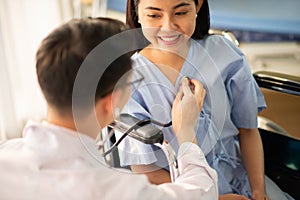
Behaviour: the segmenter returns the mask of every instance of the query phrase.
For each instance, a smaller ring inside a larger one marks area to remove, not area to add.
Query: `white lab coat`
[[[158,186],[150,184],[146,176],[142,175],[134,175],[130,172],[117,170],[107,167],[95,147],[95,141],[91,138],[68,129],[53,125],[45,122],[41,124],[31,122],[26,125],[23,134],[23,138],[14,139],[0,144],[0,200],[39,200],[80,199],[84,200],[95,199],[105,199],[112,200],[127,199],[131,200],[136,199],[161,199],[165,200],[170,199],[204,199],[206,200],[218,198],[217,182],[217,175],[215,171],[209,167],[202,152],[197,145],[190,143],[185,143],[180,146],[178,157],[179,171],[179,175],[174,183],[163,184]]]

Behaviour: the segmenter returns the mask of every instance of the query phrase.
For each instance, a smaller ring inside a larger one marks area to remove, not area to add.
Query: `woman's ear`
[[[196,12],[198,13],[200,10],[202,6],[203,2],[203,0],[198,0],[198,5],[196,7]]]

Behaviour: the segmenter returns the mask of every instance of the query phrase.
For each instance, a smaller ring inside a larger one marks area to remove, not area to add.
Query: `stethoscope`
[[[116,149],[119,144],[123,141],[125,137],[129,135],[129,136],[138,140],[146,144],[154,144],[156,143],[163,144],[164,138],[162,131],[155,126],[156,125],[162,127],[169,127],[172,125],[172,121],[165,124],[152,119],[146,119],[140,120],[133,116],[129,114],[122,113],[114,122],[107,126],[111,128],[109,133],[98,145],[98,150],[103,149],[105,144],[113,135],[115,130],[123,134],[109,149],[102,153],[102,156],[106,156]]]
[[[112,128],[112,130],[104,140],[103,144],[99,144],[99,149],[104,148],[104,142],[105,142],[114,134],[113,130],[117,130],[123,134],[107,151],[102,154],[104,156],[108,155],[110,153],[117,148],[117,147],[124,138],[128,135],[146,144],[153,144],[158,143],[163,144],[164,140],[163,134],[160,129],[156,128],[153,124],[161,127],[169,127],[173,124],[171,120],[170,122],[165,124],[158,121],[152,119],[148,119],[140,120],[129,114],[123,113],[121,114],[117,113],[118,117],[117,118],[113,123],[108,126]],[[186,77],[189,81],[189,85],[192,92],[194,92],[194,88],[195,88],[194,84],[192,82],[190,77]]]
[[[153,144],[160,147],[164,152],[168,159],[171,177],[173,182],[178,175],[178,168],[176,154],[172,147],[170,143],[164,140],[164,136],[162,130],[153,125],[156,125],[162,127],[169,127],[172,125],[172,121],[165,124],[152,119],[148,119],[140,120],[129,114],[122,113],[114,122],[109,125],[110,130],[105,138],[98,142],[98,150],[102,150],[101,156],[105,157],[114,151],[118,146],[124,139],[125,137],[129,136],[146,144]],[[113,135],[115,131],[122,133],[121,137],[115,142],[111,146],[108,150],[104,151],[104,146]]]
[[[178,172],[177,157],[175,152],[170,143],[164,140],[164,136],[161,130],[156,127],[155,125],[162,127],[169,127],[172,125],[172,121],[165,124],[152,119],[148,119],[140,120],[129,114],[123,113],[118,115],[117,119],[111,124],[109,126],[111,129],[108,134],[103,140],[98,143],[98,150],[102,150],[102,156],[105,157],[117,148],[119,144],[123,141],[125,137],[129,135],[129,136],[142,142],[146,144],[153,144],[159,146],[163,150],[167,157],[169,162],[170,171],[172,182],[178,176]],[[104,147],[106,142],[111,138],[115,130],[119,131],[119,132],[123,133],[121,137],[106,151],[104,151]],[[189,85],[192,92],[194,92],[195,87],[190,78],[186,77],[189,81]]]

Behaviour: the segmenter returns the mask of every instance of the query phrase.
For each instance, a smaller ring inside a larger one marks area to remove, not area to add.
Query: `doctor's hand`
[[[173,103],[172,112],[172,120],[173,128],[178,140],[179,144],[181,144],[184,142],[192,142],[196,143],[196,140],[194,128],[202,108],[204,99],[206,92],[202,85],[199,81],[195,80],[189,80],[185,77],[182,81],[180,89]]]

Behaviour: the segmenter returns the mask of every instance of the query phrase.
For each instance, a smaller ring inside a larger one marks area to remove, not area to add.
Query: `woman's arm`
[[[242,157],[248,176],[250,184],[252,191],[252,199],[259,200],[267,200],[268,198],[266,194],[265,188],[264,175],[264,160],[263,147],[260,135],[257,128],[253,129],[249,129],[239,128],[239,140]]]
[[[171,178],[169,172],[153,164],[149,164],[151,165],[132,165],[131,168],[132,172],[139,174],[144,174],[147,176],[150,183],[158,185],[161,184],[165,183],[169,183],[171,182]]]

